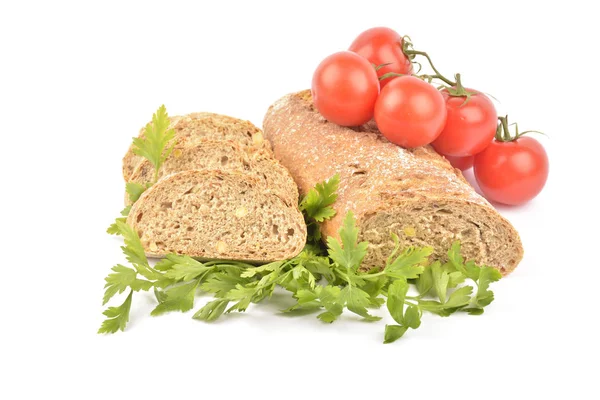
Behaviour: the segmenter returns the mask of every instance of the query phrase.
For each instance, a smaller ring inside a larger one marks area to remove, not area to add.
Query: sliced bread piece
[[[202,112],[179,116],[170,117],[171,123],[170,128],[175,129],[175,138],[177,146],[181,148],[197,144],[201,140],[205,139],[224,140],[232,140],[238,143],[245,149],[256,149],[269,148],[268,142],[264,141],[262,133],[259,129],[250,122],[219,114]],[[133,152],[133,147],[131,145],[123,159],[123,177],[128,182],[136,166],[144,159]],[[139,137],[143,136],[144,128],[140,132]]]
[[[273,156],[270,150],[261,149],[251,153],[245,152],[238,143],[230,140],[216,140],[203,138],[194,145],[183,146],[177,145],[169,157],[158,171],[158,178],[177,172],[195,169],[213,169],[246,171],[263,182],[265,187],[281,196],[289,205],[297,204],[299,195],[297,186],[289,173]],[[131,175],[129,181],[141,184],[152,183],[154,176],[154,168],[148,160],[142,159]]]
[[[266,138],[270,141],[275,155],[290,172],[304,194],[317,183],[339,173],[341,177],[337,200],[334,205],[337,215],[321,225],[324,236],[336,236],[345,215],[348,211],[353,211],[361,232],[359,240],[369,240],[369,248],[363,266],[382,266],[393,247],[392,233],[399,235],[401,246],[433,246],[436,257],[443,258],[454,240],[461,240],[463,254],[469,259],[498,268],[502,274],[508,274],[517,266],[523,255],[523,248],[518,234],[514,227],[471,187],[459,171],[455,169],[429,146],[408,150],[387,141],[372,124],[354,128],[347,128],[328,122],[314,109],[309,90],[284,96],[268,110],[263,125]]]
[[[298,254],[306,243],[306,226],[302,215],[296,205],[288,205],[278,196],[266,190],[259,180],[245,172],[209,170],[188,170],[164,177],[146,191],[132,207],[127,221],[138,233],[148,256],[159,257],[170,253],[185,254],[193,257],[212,258],[265,262],[290,258]]]

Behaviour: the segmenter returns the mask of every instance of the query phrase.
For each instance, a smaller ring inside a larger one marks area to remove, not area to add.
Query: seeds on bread
[[[215,169],[223,171],[228,171],[232,170],[245,171],[254,176],[266,187],[277,193],[289,204],[297,204],[299,195],[297,186],[289,173],[273,156],[271,150],[261,149],[248,153],[237,142],[230,140],[218,140],[201,138],[192,145],[184,146],[177,144],[170,156],[161,167],[158,172],[158,178],[177,172],[194,169]],[[128,181],[142,184],[151,183],[154,177],[154,166],[146,159],[144,159],[136,166]]]
[[[137,231],[148,256],[160,257],[170,253],[185,254],[193,257],[226,259],[264,262],[290,258],[298,254],[306,243],[306,226],[302,215],[295,204],[289,205],[278,196],[267,189],[256,177],[242,171],[200,170],[188,170],[163,177],[143,194],[133,206],[126,222]]]
[[[269,144],[263,138],[262,132],[250,122],[227,116],[213,113],[202,112],[179,116],[170,117],[171,123],[169,127],[175,129],[175,141],[180,148],[192,145],[204,139],[225,140],[233,140],[245,149],[257,149],[268,148]],[[136,166],[144,159],[134,153],[132,144],[123,159],[123,178],[128,182]],[[142,137],[144,133],[144,127],[139,132],[139,137]]]

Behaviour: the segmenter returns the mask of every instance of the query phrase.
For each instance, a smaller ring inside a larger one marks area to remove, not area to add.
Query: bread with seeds
[[[523,248],[518,234],[514,227],[471,187],[459,171],[455,169],[429,146],[413,149],[404,149],[386,140],[373,124],[352,128],[342,127],[327,121],[314,109],[309,90],[284,96],[270,107],[264,119],[263,127],[265,136],[271,143],[275,155],[290,172],[299,186],[301,194],[306,194],[316,183],[329,178],[338,173],[341,177],[337,202],[333,205],[337,212],[334,218],[323,223],[321,227],[324,236],[338,236],[338,230],[347,211],[353,211],[360,229],[360,240],[369,241],[368,253],[363,262],[366,267],[383,266],[394,245],[391,234],[396,233],[400,239],[401,246],[433,246],[436,257],[443,259],[453,241],[460,240],[464,256],[479,263],[495,267],[503,274],[508,274],[518,265],[523,255]]]
[[[295,204],[289,205],[278,196],[267,189],[256,177],[241,171],[207,170],[188,170],[163,177],[143,194],[132,207],[126,222],[136,230],[147,255],[153,257],[160,257],[170,253],[183,254],[200,258],[241,260],[255,262],[267,262],[295,257],[303,248],[306,240],[306,226],[302,215]]]
[[[261,149],[270,147],[268,142],[264,141],[262,133],[259,129],[250,122],[227,116],[213,113],[202,112],[179,116],[170,117],[171,122],[170,127],[175,130],[175,140],[178,147],[182,148],[188,146],[193,146],[203,139],[224,140],[232,140],[238,143],[245,149]],[[134,170],[143,159],[134,153],[132,144],[123,159],[123,178],[128,182]],[[139,137],[142,137],[144,133],[144,127],[139,132]]]
[[[182,145],[178,143],[171,154],[158,171],[158,178],[177,172],[195,169],[216,169],[224,171],[230,171],[235,170],[244,171],[258,179],[264,186],[280,196],[290,205],[298,203],[298,188],[290,174],[273,156],[272,151],[261,149],[251,152],[246,152],[240,144],[231,140],[218,140],[201,138],[192,145]],[[146,159],[142,159],[134,170],[128,181],[142,184],[152,183],[154,177],[154,166]],[[126,195],[126,201],[130,200]]]

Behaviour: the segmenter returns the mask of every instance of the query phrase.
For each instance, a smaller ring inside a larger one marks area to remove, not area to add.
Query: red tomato
[[[450,163],[454,168],[458,168],[462,171],[464,171],[472,167],[474,162],[474,156],[458,157],[443,155]]]
[[[412,63],[402,51],[402,37],[392,29],[384,27],[376,27],[363,32],[354,40],[349,49],[350,50],[366,58],[376,66],[389,63],[390,65],[383,67],[377,71],[378,76],[391,72],[408,75],[412,74],[413,70]],[[394,78],[387,78],[380,82],[382,88]]]
[[[475,156],[474,165],[474,175],[483,193],[488,200],[510,205],[518,205],[533,199],[543,188],[548,177],[549,163],[547,155],[541,144],[535,139],[528,137],[521,137],[511,142],[502,142],[495,140],[482,152]]]
[[[438,153],[457,157],[472,156],[484,150],[491,142],[494,137],[497,126],[497,114],[494,106],[488,97],[483,94],[467,88],[468,91],[477,93],[470,96],[469,100],[465,103],[466,97],[458,97],[450,96],[446,90],[441,90],[446,102],[447,114],[446,124],[442,132],[432,145]]]
[[[374,105],[379,93],[379,84],[377,74],[372,65],[364,58],[354,53],[347,51],[331,54],[321,62],[314,73],[312,81],[312,94],[315,107],[328,120],[341,126],[356,126],[364,124],[373,118]]]
[[[446,119],[446,108],[443,96],[435,87],[415,77],[409,76],[403,76],[392,80],[381,92],[375,105],[375,120],[380,131],[388,140],[403,147],[409,148],[421,146],[431,143],[442,132]]]

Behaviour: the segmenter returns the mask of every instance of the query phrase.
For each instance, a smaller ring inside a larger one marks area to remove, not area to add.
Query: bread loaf
[[[264,262],[292,258],[301,251],[306,241],[306,226],[302,215],[295,204],[289,205],[278,196],[270,191],[254,176],[241,171],[188,170],[163,177],[143,194],[133,205],[126,222],[136,230],[148,256],[159,257],[170,253],[185,254],[192,257],[225,259]]]
[[[227,116],[213,113],[202,112],[187,115],[170,117],[171,123],[169,127],[175,129],[175,139],[178,147],[181,148],[194,145],[200,141],[205,139],[226,140],[233,140],[244,148],[251,149],[257,149],[268,148],[268,143],[263,140],[262,132],[250,122]],[[130,177],[137,165],[141,162],[143,158],[134,154],[132,144],[123,159],[123,176],[125,181],[129,181]],[[142,128],[139,134],[141,138],[143,135],[144,129]]]
[[[218,140],[202,138],[195,141],[193,145],[176,145],[173,151],[158,171],[158,178],[178,172],[195,169],[216,169],[224,171],[230,171],[235,170],[244,171],[258,179],[264,186],[282,197],[288,205],[297,204],[299,195],[297,186],[287,170],[274,158],[270,150],[261,149],[247,153],[237,142],[230,140]],[[142,184],[152,183],[154,177],[154,167],[147,159],[143,159],[138,164],[131,175],[128,181]]]
[[[518,233],[506,219],[502,216],[466,182],[460,171],[453,169],[447,161],[428,146],[409,150],[396,146],[385,139],[372,123],[354,128],[341,127],[327,121],[314,109],[309,90],[283,97],[270,107],[264,119],[263,127],[266,138],[270,141],[276,157],[291,172],[303,195],[317,183],[339,173],[341,177],[338,199],[334,206],[337,212],[336,216],[320,226],[324,236],[336,236],[346,211],[353,210],[360,231],[360,240],[368,240],[370,245],[363,264],[368,267],[383,265],[393,246],[391,233],[398,234],[402,246],[433,246],[436,257],[443,258],[454,240],[461,240],[463,254],[469,259],[497,268],[504,274],[511,272],[522,258],[523,250]]]

